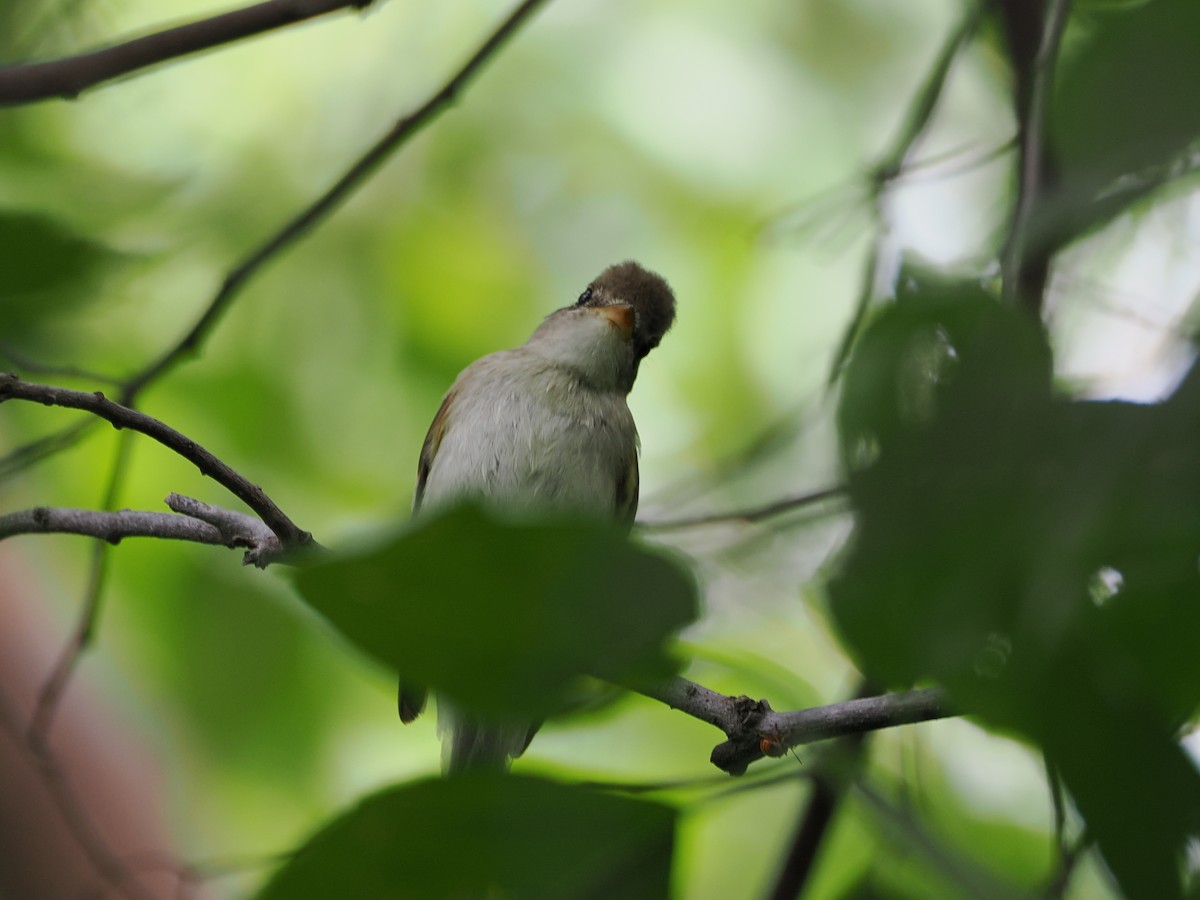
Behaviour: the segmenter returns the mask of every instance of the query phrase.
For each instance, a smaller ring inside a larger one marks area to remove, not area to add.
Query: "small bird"
[[[656,347],[675,319],[675,299],[665,279],[629,260],[605,269],[581,294],[574,304],[549,314],[522,347],[485,356],[465,369],[450,388],[433,420],[420,453],[413,514],[474,498],[506,510],[583,515],[632,525],[638,502],[638,435],[626,398],[634,383],[641,360]],[[505,727],[473,721],[442,703],[439,726],[445,738],[447,772],[481,768],[503,769],[525,750],[538,726]],[[425,689],[401,682],[399,694],[400,718],[407,723],[418,717],[425,704]]]

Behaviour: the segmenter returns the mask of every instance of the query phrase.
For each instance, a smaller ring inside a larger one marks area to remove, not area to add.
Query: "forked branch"
[[[958,715],[942,689],[932,688],[850,700],[826,706],[777,713],[766,700],[753,700],[749,697],[724,695],[682,678],[676,678],[650,687],[638,687],[638,692],[717,727],[726,734],[727,740],[714,748],[710,758],[714,765],[732,775],[743,775],[751,763],[765,756],[782,756],[792,747],[817,741]]]

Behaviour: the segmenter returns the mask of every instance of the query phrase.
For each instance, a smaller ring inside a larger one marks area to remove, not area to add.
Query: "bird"
[[[642,361],[660,342],[675,320],[675,296],[665,279],[630,260],[608,267],[585,288],[573,304],[550,313],[522,346],[486,355],[463,370],[447,392],[433,420],[420,451],[413,508],[414,517],[472,499],[511,513],[569,514],[631,526],[638,508],[640,439],[627,400]],[[526,749],[539,725],[505,726],[474,721],[440,700],[438,725],[444,741],[444,769],[449,773],[483,769],[503,770]],[[398,700],[401,721],[410,723],[424,710],[426,688],[401,681]]]

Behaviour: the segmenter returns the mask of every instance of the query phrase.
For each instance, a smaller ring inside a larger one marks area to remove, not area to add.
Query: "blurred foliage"
[[[61,223],[48,216],[0,210],[0,242],[5,254],[4,278],[0,288],[0,318],[4,323],[6,339],[28,347],[40,349],[48,342],[45,336],[36,334],[38,325],[46,326],[47,320],[78,314],[80,305],[97,299],[98,275],[113,258],[113,254],[104,246],[72,231]]]
[[[808,793],[809,771],[792,757],[760,763],[733,786],[706,764],[717,731],[637,697],[586,704],[547,724],[508,780],[438,780],[433,716],[400,730],[393,665],[483,708],[516,701],[527,715],[573,700],[578,676],[618,649],[629,671],[665,663],[661,643],[687,622],[688,675],[718,691],[767,695],[777,708],[836,701],[864,674],[889,686],[942,682],[973,717],[873,735],[858,790],[848,792],[820,851],[808,897],[1179,896],[1195,877],[1184,856],[1200,811],[1195,759],[1180,741],[1197,715],[1198,390],[1185,323],[1200,286],[1200,208],[1195,195],[1200,14],[1194,0],[1079,0],[1068,20],[1045,126],[1056,163],[1028,236],[1057,253],[1043,324],[998,304],[994,262],[1006,240],[1014,196],[1012,67],[993,21],[963,46],[939,98],[916,97],[942,44],[968,10],[956,1],[561,2],[551,2],[447,112],[302,242],[264,268],[187,363],[147,389],[138,405],[199,441],[251,479],[327,546],[362,547],[293,579],[245,570],[220,549],[129,541],[114,550],[98,646],[81,672],[111,703],[95,711],[160,751],[181,858],[258,858],[240,879],[206,885],[213,895],[340,896],[444,896],[490,888],[517,896],[766,896]],[[177,340],[201,314],[229,270],[327,186],[397,117],[420,103],[509,8],[499,0],[440,5],[388,0],[362,16],[335,16],[139,74],[78,99],[0,110],[0,363],[36,379],[111,390],[61,365],[127,378]],[[642,434],[644,519],[745,508],[846,480],[853,510],[820,507],[759,524],[730,523],[650,534],[663,552],[584,528],[497,527],[467,512],[403,533],[423,433],[453,375],[478,355],[514,345],[607,264],[630,257],[664,273],[679,295],[680,323],[643,367],[630,401]],[[0,512],[42,504],[94,507],[104,494],[116,443],[107,426],[31,466],[19,450],[81,420],[69,412],[6,404],[0,410]],[[211,11],[203,2],[0,3],[0,58],[5,63],[70,52]],[[90,548],[71,538],[6,541],[39,571],[41,598],[66,633],[85,585]],[[139,439],[118,506],[158,510],[168,490],[231,502],[182,461]],[[894,151],[910,108],[933,98],[936,111],[893,184],[874,185],[864,173]],[[861,295],[867,311],[842,380],[828,393],[824,381]],[[1043,752],[1069,792],[1063,835],[1056,835]],[[669,559],[680,550],[693,560],[704,605],[696,621],[692,587]],[[582,782],[643,784],[653,802],[583,787]],[[497,601],[500,575],[539,590]],[[447,631],[473,647],[446,650]]]
[[[670,676],[678,665],[665,657],[663,643],[696,617],[695,588],[688,574],[662,556],[632,544],[616,526],[572,521],[507,523],[480,508],[468,506],[437,517],[379,547],[306,568],[296,577],[300,594],[363,650],[400,673],[402,680],[436,689],[463,709],[486,720],[538,720],[568,704],[586,675],[621,683],[651,682]]]
[[[854,538],[829,589],[834,612],[869,675],[897,687],[930,678],[951,688],[959,703],[994,726],[1026,736],[1056,765],[1117,876],[1132,895],[1180,896],[1177,869],[1200,822],[1200,777],[1177,743],[1178,730],[1200,707],[1200,674],[1192,636],[1200,632],[1200,471],[1200,399],[1193,375],[1161,406],[1057,400],[1051,392],[1049,356],[1033,323],[969,286],[915,284],[865,332],[845,382],[842,443],[852,456],[850,486],[857,514]],[[1151,823],[1128,814],[1146,802],[1156,810]],[[870,446],[873,461],[861,462],[863,446]]]
[[[279,871],[259,895],[261,900],[342,897],[450,898],[469,896],[508,896],[554,900],[618,897],[651,900],[665,896],[669,887],[675,812],[665,805],[514,775],[474,773],[448,778],[421,781],[379,792],[328,824]]]
[[[1200,63],[1192,37],[1200,31],[1200,7],[1188,0],[1156,0],[1138,7],[1078,16],[1074,47],[1068,44],[1057,80],[1057,91],[1050,123],[1051,138],[1059,155],[1063,183],[1041,226],[1051,239],[1071,238],[1088,227],[1108,221],[1136,201],[1170,181],[1195,170],[1200,149],[1200,99],[1195,92],[1175,89],[1200,77]]]

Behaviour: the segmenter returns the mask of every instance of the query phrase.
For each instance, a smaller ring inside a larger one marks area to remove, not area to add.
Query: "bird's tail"
[[[464,716],[453,710],[440,709],[439,714],[439,728],[443,733],[444,742],[443,769],[448,775],[470,770],[506,771],[511,760],[522,755],[538,727],[482,723]]]

